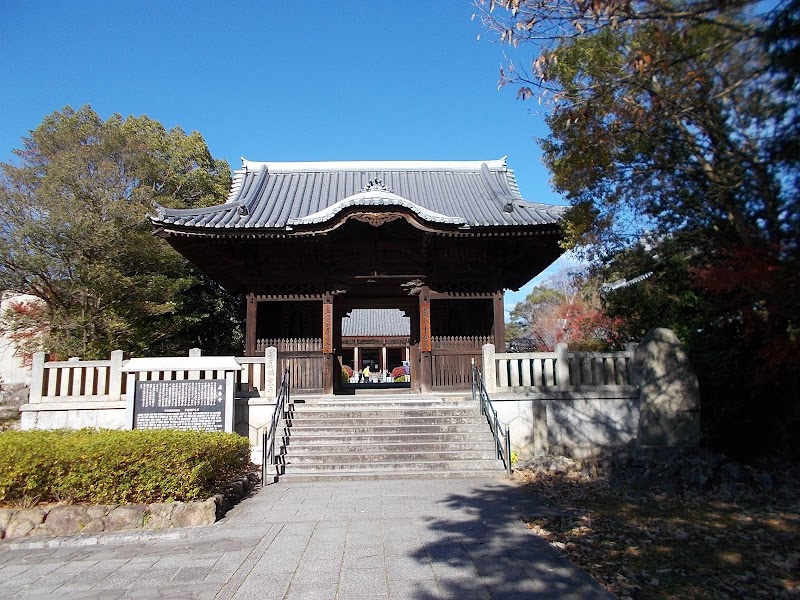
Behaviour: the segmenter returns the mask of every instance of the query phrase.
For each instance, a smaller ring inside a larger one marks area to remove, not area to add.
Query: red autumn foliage
[[[692,273],[694,286],[714,298],[720,313],[725,315],[731,325],[739,328],[743,340],[755,354],[761,378],[768,379],[788,368],[797,369],[797,357],[800,350],[800,343],[794,330],[797,326],[797,294],[795,290],[797,275],[790,266],[780,259],[778,248],[774,246],[752,245],[741,245],[728,250],[703,266],[694,269]]]

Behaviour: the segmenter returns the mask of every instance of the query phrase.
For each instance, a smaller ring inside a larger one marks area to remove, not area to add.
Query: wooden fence
[[[491,336],[434,336],[432,340],[431,363],[432,387],[436,389],[466,389],[471,387],[471,367],[473,358],[480,368],[482,364],[482,346],[491,342]]]
[[[322,351],[322,338],[283,338],[281,339],[263,339],[257,341],[257,350],[261,352],[270,347],[276,348],[278,353],[278,372],[282,373],[287,369],[289,370],[290,384],[293,392],[313,392],[318,393],[323,391],[324,359]]]

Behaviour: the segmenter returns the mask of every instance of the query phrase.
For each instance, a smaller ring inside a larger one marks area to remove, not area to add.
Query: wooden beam
[[[504,300],[504,293],[502,290],[493,295],[493,326],[494,344],[497,352],[505,352],[505,333]]]
[[[257,310],[258,304],[253,294],[248,294],[246,298],[246,321],[245,344],[245,356],[254,356],[256,352],[257,314]]]

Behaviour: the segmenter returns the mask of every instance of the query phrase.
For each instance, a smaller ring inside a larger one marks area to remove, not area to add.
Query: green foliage
[[[579,248],[606,281],[653,274],[643,282],[608,293],[605,302],[610,315],[627,321],[637,338],[656,325],[673,328],[687,347],[700,379],[706,443],[739,456],[775,451],[798,453],[800,360],[800,177],[798,44],[799,0],[771,3],[764,0],[721,1],[599,0],[595,2],[502,0],[507,13],[487,11],[483,20],[510,44],[531,43],[536,56],[529,72],[508,68],[501,75],[501,84],[518,83],[552,108],[546,119],[551,133],[542,145],[555,188],[569,199],[565,246]]]
[[[147,215],[158,204],[182,208],[222,203],[231,181],[227,163],[212,158],[200,133],[185,134],[179,127],[169,130],[147,117],[113,115],[105,122],[88,105],[76,111],[68,107],[49,116],[24,139],[15,164],[0,163],[0,285],[2,289],[33,294],[44,303],[38,323],[47,325],[41,335],[30,341],[61,357],[105,358],[115,348],[136,355],[148,353],[184,353],[189,346],[206,344],[211,340],[218,345],[234,344],[241,319],[233,298],[202,276],[165,242],[154,236]],[[6,328],[16,332],[31,330],[29,317],[12,312],[5,316]]]
[[[8,431],[0,434],[0,503],[21,504],[55,501],[98,504],[147,503],[175,500],[186,501],[204,499],[218,492],[221,486],[245,471],[249,463],[249,440],[236,434],[167,430],[101,431],[88,430]]]

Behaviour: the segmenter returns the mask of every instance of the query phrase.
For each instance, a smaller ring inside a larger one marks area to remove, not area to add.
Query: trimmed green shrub
[[[249,464],[250,449],[248,440],[238,434],[168,430],[137,430],[129,431],[83,429],[79,430],[29,431],[8,431],[0,434],[0,503],[28,505],[54,501],[97,504],[148,503],[178,500],[185,501],[204,499],[220,491],[221,486],[246,470]]]

